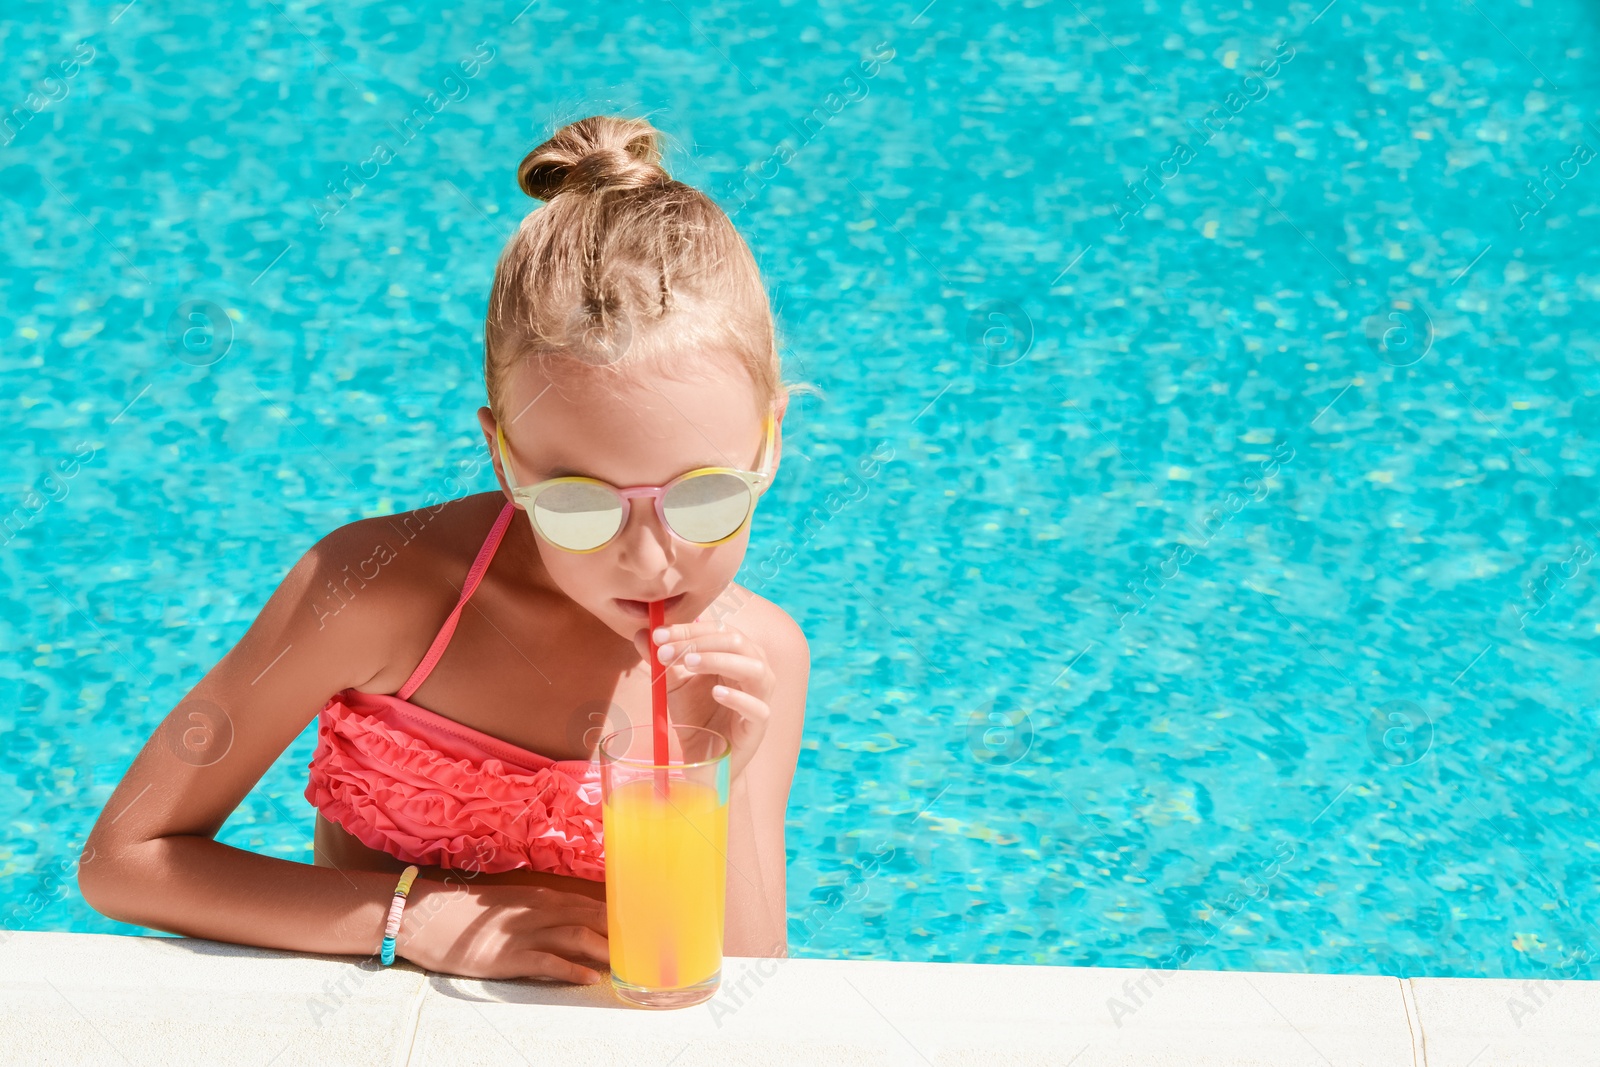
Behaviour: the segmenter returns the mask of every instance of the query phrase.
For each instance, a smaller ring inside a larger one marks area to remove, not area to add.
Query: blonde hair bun
[[[639,188],[668,183],[671,179],[661,164],[660,131],[644,120],[612,116],[592,116],[567,125],[526,155],[518,170],[519,185],[529,196],[546,202],[566,192],[591,193],[608,188]]]
[[[585,118],[560,128],[525,156],[517,170],[519,187],[538,201],[505,244],[495,271],[484,325],[485,383],[491,409],[498,421],[508,383],[518,367],[535,363],[548,377],[588,367],[613,374],[656,359],[667,372],[706,360],[731,362],[749,374],[758,411],[765,411],[784,390],[771,306],[754,255],[725,212],[699,189],[669,177],[660,160],[667,137],[645,119],[601,115]]]

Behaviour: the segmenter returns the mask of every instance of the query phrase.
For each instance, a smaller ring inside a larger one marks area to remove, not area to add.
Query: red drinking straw
[[[656,629],[664,625],[664,602],[652,600],[649,604],[649,628],[648,643],[652,673],[653,733],[656,795],[664,800],[668,798],[667,769],[669,748],[668,735],[666,665],[660,663],[654,634]],[[663,927],[664,942],[659,947],[659,980],[662,988],[671,989],[677,985],[676,953],[671,928]]]
[[[648,637],[652,675],[653,729],[656,794],[664,799],[667,795],[668,731],[666,665],[659,662],[658,649],[654,636],[656,629],[664,625],[664,601],[651,601],[649,605],[649,633]]]

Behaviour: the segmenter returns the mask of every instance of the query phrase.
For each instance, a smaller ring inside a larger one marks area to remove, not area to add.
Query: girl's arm
[[[786,855],[785,822],[788,799],[800,749],[810,666],[809,648],[800,627],[778,607],[768,604],[770,622],[763,628],[762,641],[778,685],[769,703],[771,714],[762,744],[730,791],[725,953],[730,956],[787,957]]]
[[[87,903],[113,919],[192,936],[272,948],[335,954],[368,954],[378,946],[395,876],[381,871],[344,871],[273,858],[217,843],[214,836],[250,789],[319,711],[331,694],[371,679],[382,666],[380,651],[392,647],[392,622],[402,576],[381,573],[376,581],[342,587],[354,598],[344,604],[327,591],[348,578],[339,568],[369,557],[383,534],[366,521],[336,530],[306,552],[284,579],[240,641],[208,672],[154,731],[100,814],[80,859],[79,884]]]
[[[379,950],[396,874],[313,865],[266,856],[219,843],[213,838],[240,801],[336,691],[375,679],[392,649],[404,650],[401,627],[420,610],[414,595],[407,604],[405,568],[428,550],[424,541],[405,547],[364,585],[349,576],[394,529],[382,518],[350,524],[324,538],[297,562],[244,635],[152,734],[103,810],[83,849],[77,881],[88,904],[113,919],[195,937],[291,951],[366,956]],[[572,958],[605,958],[603,904],[556,890],[517,886],[454,886],[418,879],[406,907],[396,953],[426,966],[478,977],[545,976],[592,982],[600,975],[571,963]]]

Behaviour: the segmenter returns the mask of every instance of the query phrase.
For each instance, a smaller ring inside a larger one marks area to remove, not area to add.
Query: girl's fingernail
[[[686,655],[684,659],[685,664],[691,668],[695,667],[699,664],[701,657],[699,653],[695,652],[691,652]]]
[[[670,662],[674,650],[671,644],[658,645],[658,658],[662,663],[666,663]]]
[[[718,697],[722,697],[727,695],[728,691],[727,687],[722,685],[717,685],[713,687],[713,694]]]
[[[659,644],[668,640],[670,636],[668,628],[664,627],[659,627],[652,634],[653,640]]]

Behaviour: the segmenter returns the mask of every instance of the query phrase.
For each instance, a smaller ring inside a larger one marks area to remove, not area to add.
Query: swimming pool
[[[833,6],[533,5],[468,15],[435,4],[202,8],[149,1],[123,9],[33,7],[0,44],[20,79],[1,151],[6,510],[0,926],[131,933],[83,904],[69,870],[96,815],[150,729],[241,634],[289,565],[334,526],[493,486],[478,433],[483,305],[499,244],[531,204],[514,186],[514,167],[549,122],[620,108],[649,114],[683,142],[674,170],[734,211],[769,277],[791,373],[824,388],[792,409],[783,475],[761,513],[742,579],[800,619],[814,650],[807,736],[789,813],[790,934],[796,956],[1522,977],[1590,959],[1600,904],[1596,461],[1600,454],[1596,319],[1594,14],[1568,2],[1529,18],[1505,0],[1409,9],[1349,0],[1238,11],[1190,6],[908,4],[868,18]],[[309,862],[308,727],[222,829],[226,843]]]

